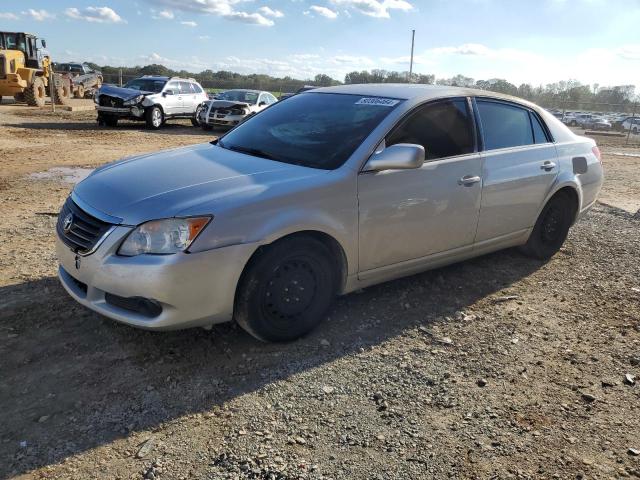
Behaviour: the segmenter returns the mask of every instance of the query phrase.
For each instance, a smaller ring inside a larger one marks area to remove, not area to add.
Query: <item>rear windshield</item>
[[[151,79],[135,79],[126,84],[124,87],[142,91],[157,93],[161,92],[166,82],[165,80]]]
[[[401,101],[393,99],[355,95],[316,93],[309,92],[291,97],[285,101],[276,103],[231,131],[218,142],[221,147],[246,152],[253,151],[256,155],[287,163],[328,170],[340,167],[371,132]]]

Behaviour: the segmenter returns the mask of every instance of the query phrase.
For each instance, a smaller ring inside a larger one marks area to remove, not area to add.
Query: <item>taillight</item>
[[[598,147],[596,146],[595,146],[591,148],[594,155],[598,160],[602,165],[602,160],[601,153]]]

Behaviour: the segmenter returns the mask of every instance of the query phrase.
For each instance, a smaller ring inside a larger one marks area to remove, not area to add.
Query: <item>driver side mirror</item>
[[[41,42],[42,48],[46,48],[46,41],[45,39],[41,39]]]
[[[388,146],[383,150],[372,155],[365,165],[363,171],[375,171],[392,170],[413,169],[420,168],[423,164],[425,160],[425,150],[423,146],[415,144],[407,144],[401,143]]]
[[[170,90],[167,90],[163,92],[163,96],[172,95],[174,95],[174,91],[169,89]]]

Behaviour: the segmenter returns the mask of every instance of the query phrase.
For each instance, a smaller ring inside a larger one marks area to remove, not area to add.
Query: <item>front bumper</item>
[[[232,127],[237,125],[248,115],[237,115],[219,114],[212,112],[206,119],[206,124],[210,126],[223,126]]]
[[[59,263],[59,278],[66,291],[79,303],[109,318],[140,328],[156,330],[170,330],[209,325],[232,320],[236,286],[245,265],[258,246],[257,244],[242,244],[196,253],[183,253],[172,255],[142,255],[134,257],[117,256],[116,252],[125,236],[131,231],[131,227],[118,226],[108,236],[97,250],[91,255],[78,257],[57,236],[56,247]],[[153,317],[125,308],[110,301],[110,295],[127,298],[138,297],[151,300],[162,308],[161,312]]]
[[[144,107],[138,105],[130,107],[110,107],[98,105],[97,104],[96,109],[100,114],[119,117],[140,119],[140,118],[144,117]]]

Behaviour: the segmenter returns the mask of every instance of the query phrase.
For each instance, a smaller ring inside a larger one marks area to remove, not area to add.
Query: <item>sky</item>
[[[8,2],[0,1],[0,30],[27,31],[45,38],[54,61],[90,61],[100,64],[131,66],[158,63],[174,68],[196,72],[206,69],[266,74],[306,79],[323,72],[341,81],[349,71],[379,69],[408,71],[412,29],[416,30],[414,71],[442,78],[461,74],[477,79],[504,78],[515,84],[526,83],[537,85],[571,79],[602,86],[634,84],[640,93],[640,0],[229,0],[24,0]]]

